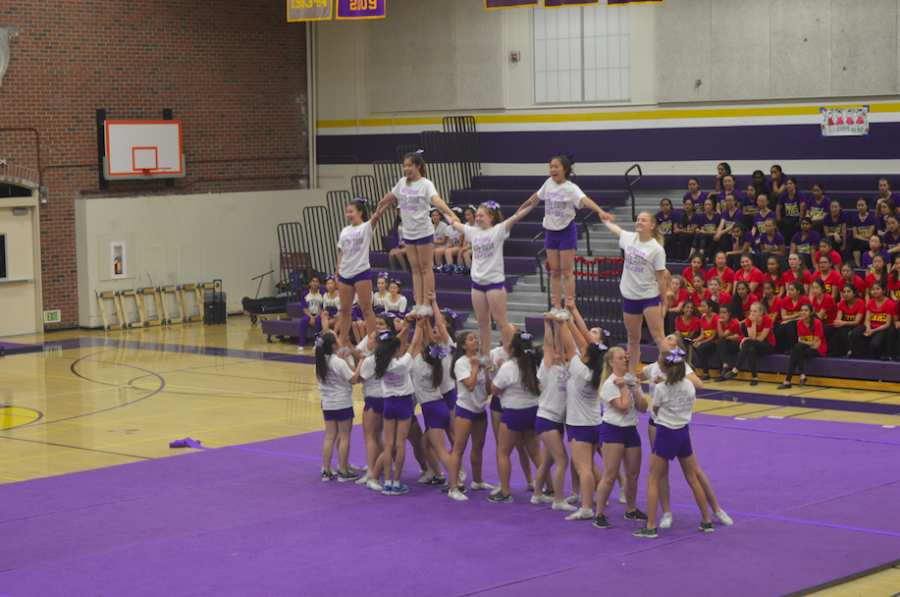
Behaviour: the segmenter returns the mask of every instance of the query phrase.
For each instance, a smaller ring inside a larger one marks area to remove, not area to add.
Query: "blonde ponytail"
[[[665,243],[663,235],[658,223],[656,220],[656,216],[648,212],[642,212],[641,215],[646,214],[652,223],[653,227],[651,231],[653,238],[657,243],[664,247],[665,247]]]

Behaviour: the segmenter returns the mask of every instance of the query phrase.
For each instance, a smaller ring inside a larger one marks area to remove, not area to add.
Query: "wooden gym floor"
[[[310,349],[298,353],[296,344],[268,344],[258,327],[243,316],[228,318],[228,325],[207,327],[200,323],[110,332],[77,331],[9,338],[9,342],[43,345],[44,351],[0,358],[0,484],[27,480],[163,457],[188,451],[169,449],[169,441],[191,437],[210,447],[242,444],[321,430],[323,426]],[[900,405],[898,388],[847,389],[795,388],[789,394],[816,399],[817,407],[834,399],[836,409],[764,404],[724,396],[699,400],[695,411],[735,418],[791,417],[885,426],[900,426],[900,416],[845,410],[847,402]],[[894,597],[900,589],[900,569],[893,568],[814,595]],[[721,384],[707,384],[708,389],[735,391],[739,394],[775,394],[773,382],[749,388],[745,382],[734,381]],[[362,398],[358,386],[353,394],[357,413],[362,411]]]

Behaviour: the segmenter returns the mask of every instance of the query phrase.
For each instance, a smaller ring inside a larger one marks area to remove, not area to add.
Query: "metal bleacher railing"
[[[609,337],[604,340],[607,346],[612,346],[625,341],[627,335],[622,317],[622,298],[619,288],[624,259],[620,257],[599,257],[592,259],[575,257],[574,272],[576,284],[575,297],[576,306],[589,328],[598,327],[610,333]],[[548,307],[550,304],[550,291],[548,282],[547,289]],[[545,264],[543,268],[549,276],[549,270]]]

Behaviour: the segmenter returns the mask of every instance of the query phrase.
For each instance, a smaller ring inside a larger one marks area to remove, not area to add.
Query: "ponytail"
[[[606,351],[603,360],[603,367],[600,381],[600,385],[604,384],[606,381],[612,374],[611,360],[619,351],[623,351],[622,347],[613,347]]]
[[[670,386],[675,385],[685,379],[686,369],[685,361],[682,355],[668,351],[661,352],[662,360],[662,367],[665,371],[666,377],[665,385]]]
[[[585,355],[589,358],[585,365],[592,373],[590,384],[595,390],[600,388],[602,375],[604,371],[604,356],[608,349],[603,344],[592,343],[588,345]]]
[[[431,366],[432,389],[439,388],[442,383],[444,378],[443,363],[443,357],[446,356],[446,349],[440,344],[432,342],[425,348],[424,355],[424,361]]]
[[[333,354],[335,345],[337,344],[337,337],[330,330],[317,335],[315,341],[315,368],[316,376],[321,383],[326,383],[328,374],[327,357]]]
[[[665,243],[663,235],[661,230],[659,226],[656,221],[655,215],[651,214],[648,212],[642,212],[641,216],[642,215],[646,214],[650,220],[653,225],[651,232],[654,240],[662,246],[665,247]]]
[[[376,335],[377,343],[374,356],[375,360],[375,375],[376,379],[381,379],[387,371],[393,358],[401,345],[400,339],[393,335],[387,332],[382,332]]]
[[[466,353],[465,344],[467,343],[469,335],[474,335],[474,333],[470,331],[462,331],[456,339],[456,347],[451,361],[449,374],[452,379],[456,380],[455,373],[455,366],[458,360],[464,357]]]
[[[522,388],[534,395],[540,395],[541,391],[537,377],[538,364],[544,355],[538,355],[538,351],[533,348],[532,341],[532,335],[527,332],[515,333],[510,342],[510,357],[515,360],[519,370],[519,381]]]

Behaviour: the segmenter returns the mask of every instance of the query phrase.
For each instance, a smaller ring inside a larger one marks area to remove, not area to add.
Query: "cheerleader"
[[[462,251],[469,245],[460,231],[450,228],[448,233],[450,241],[444,252],[444,256],[446,264],[445,272],[450,273],[454,272],[457,261],[460,266],[464,264],[462,257]],[[458,214],[462,213],[464,215],[466,214],[456,206],[453,211]]]
[[[490,490],[494,487],[485,482],[482,475],[483,455],[487,426],[487,397],[490,390],[490,380],[480,363],[478,338],[474,333],[465,331],[457,337],[456,347],[450,367],[453,378],[458,382],[458,396],[454,424],[454,439],[448,473],[450,479],[458,478],[463,455],[470,436],[472,440],[470,459],[472,471],[472,482],[469,487],[473,490]],[[456,486],[447,493],[451,499],[462,501],[468,499]]]
[[[478,323],[481,349],[486,362],[491,340],[491,315],[501,333],[501,342],[505,345],[509,341],[506,313],[507,294],[504,267],[503,243],[508,238],[513,225],[533,209],[538,200],[536,194],[512,216],[504,221],[499,205],[492,201],[482,204],[476,212],[476,227],[472,228],[463,225],[457,219],[452,225],[454,229],[464,234],[473,247],[473,264],[471,273],[472,285],[472,302]]]
[[[413,276],[413,290],[416,304],[413,310],[427,317],[431,314],[431,307],[425,303],[425,297],[428,292],[434,290],[434,273],[432,267],[434,260],[434,227],[429,215],[431,206],[435,207],[452,221],[458,222],[458,218],[439,196],[433,183],[426,178],[425,163],[419,152],[405,154],[403,161],[404,176],[382,200],[378,207],[385,205],[389,206],[397,201],[399,205],[399,212],[403,215],[404,229],[403,238],[406,245],[406,257],[409,261]]]
[[[384,300],[384,307],[386,312],[396,314],[402,317],[407,311],[407,298],[400,293],[401,287],[400,280],[392,279],[389,284],[388,288],[389,292],[389,296]]]
[[[543,357],[537,376],[542,388],[539,399],[535,430],[544,447],[541,464],[536,475],[536,487],[531,499],[532,504],[552,503],[552,510],[574,512],[578,509],[565,501],[562,489],[569,463],[564,441],[564,431],[567,407],[567,388],[571,382],[565,360],[566,351],[563,328],[568,333],[568,324],[556,315],[545,313],[543,317],[544,323],[544,334]],[[557,466],[553,474],[553,487],[557,489],[552,497],[542,493],[541,489],[552,465]]]
[[[377,344],[373,355],[363,360],[360,366],[360,375],[362,379],[374,378],[381,381],[384,396],[382,413],[385,435],[385,450],[382,457],[385,479],[382,491],[382,495],[399,495],[408,493],[409,489],[407,485],[400,483],[405,457],[405,446],[414,414],[413,396],[414,390],[410,376],[413,362],[407,343],[410,319],[405,319],[398,336],[383,332],[377,335]]]
[[[322,481],[328,481],[336,477],[330,465],[336,441],[338,444],[338,470],[337,477],[340,482],[355,481],[359,476],[348,468],[350,441],[354,415],[352,400],[352,384],[358,383],[359,376],[337,352],[340,347],[340,341],[334,333],[327,331],[316,337],[315,344],[315,367],[319,391],[322,397],[321,405],[325,422],[326,433],[323,443],[322,455],[323,463],[321,474]]]
[[[647,521],[647,516],[636,508],[636,496],[641,463],[641,439],[637,429],[637,412],[646,413],[647,403],[637,379],[625,378],[632,366],[628,362],[636,357],[632,354],[628,359],[621,348],[615,347],[607,351],[604,358],[603,378],[601,384],[600,396],[605,405],[600,432],[601,451],[603,463],[603,476],[597,487],[597,513],[592,525],[601,529],[613,528],[605,516],[605,508],[620,467],[624,462],[625,476],[626,510],[625,521]],[[657,345],[665,348],[665,335]]]
[[[323,312],[321,316],[322,330],[334,329],[335,333],[339,333],[340,323],[340,318],[338,316],[340,312],[340,297],[337,288],[334,275],[328,275],[325,282],[326,292],[323,298]]]
[[[682,356],[685,360],[685,377],[697,391],[703,390],[703,383],[697,376],[690,364],[693,360],[693,352],[691,343],[676,335],[669,335],[667,339],[669,351],[674,354],[677,350],[683,352]],[[639,375],[639,380],[648,382],[648,396],[653,398],[656,385],[666,382],[664,369],[666,352],[661,352],[657,361],[646,366]],[[698,465],[697,476],[715,518],[725,526],[733,526],[733,521],[727,513],[720,507],[715,494],[708,479]],[[673,517],[671,513],[669,478],[667,473],[660,478],[659,485],[659,502],[664,515],[659,522],[659,528],[670,528],[673,522]],[[651,400],[648,404],[648,436],[651,448],[655,445],[657,430],[656,414],[653,409],[654,404]]]
[[[871,297],[866,306],[867,310],[864,325],[856,328],[850,333],[850,343],[851,349],[847,356],[851,358],[861,358],[862,341],[869,341],[872,357],[890,361],[886,348],[893,326],[892,326],[894,315],[897,311],[896,304],[886,296],[886,285],[880,281],[874,281],[869,288],[869,293]]]
[[[804,386],[806,382],[805,367],[805,360],[810,358],[825,357],[827,350],[827,344],[824,334],[824,329],[821,321],[816,317],[813,306],[809,304],[803,304],[800,309],[800,317],[797,322],[798,341],[793,347],[786,377],[784,382],[775,389],[779,390],[790,389],[792,385],[791,380],[795,370],[799,369],[800,377],[799,387]]]
[[[648,512],[646,525],[632,534],[637,537],[648,538],[658,538],[656,526],[660,479],[667,474],[668,462],[677,457],[703,517],[699,529],[704,532],[714,532],[708,508],[706,495],[698,477],[699,468],[693,452],[692,441],[689,429],[693,404],[696,400],[696,389],[685,377],[684,351],[677,349],[673,352],[666,351],[663,355],[662,371],[665,375],[665,381],[656,385],[653,398],[653,409],[657,418],[657,431],[650,461],[648,483]]]
[[[509,360],[505,362],[492,381],[494,395],[500,395],[503,410],[498,441],[497,462],[501,491],[488,496],[489,501],[500,503],[508,503],[513,501],[510,491],[511,464],[510,455],[518,440],[522,439],[527,451],[537,466],[541,464],[540,444],[535,431],[535,427],[540,391],[537,375],[537,363],[541,360],[531,343],[532,335],[526,332],[522,332],[513,336],[510,342]]]
[[[388,289],[389,283],[389,278],[387,272],[380,272],[376,281],[376,292],[373,293],[372,298],[372,303],[373,309],[376,315],[383,313],[387,310],[386,305],[389,295]]]
[[[458,259],[458,265],[462,266],[471,267],[472,263],[472,254],[473,252],[471,244],[463,234],[461,237],[462,248],[460,251]],[[465,226],[472,228],[476,226],[475,222],[476,210],[474,206],[469,205],[464,211]],[[454,231],[459,232],[454,229]]]
[[[848,358],[850,347],[849,335],[856,328],[864,324],[866,309],[865,302],[861,300],[857,288],[852,284],[845,284],[841,291],[841,301],[837,307],[836,317],[833,325],[834,333],[831,338],[826,336],[829,346],[833,346],[834,352],[842,358]]]
[[[391,268],[395,270],[408,271],[406,252],[406,245],[403,239],[403,232],[402,213],[398,210],[393,227],[392,240],[392,248],[389,253],[389,259]]]
[[[375,331],[375,315],[371,304],[372,284],[369,257],[369,251],[377,222],[387,208],[387,204],[382,204],[369,220],[367,216],[366,203],[365,199],[355,199],[346,208],[346,218],[348,225],[341,231],[337,246],[339,250],[336,267],[336,275],[339,283],[338,288],[340,300],[340,334],[342,346],[347,346],[353,320],[353,302],[355,298],[358,302],[358,309],[364,321],[365,333],[361,333],[363,326],[354,326],[358,340]]]
[[[641,212],[635,223],[636,232],[625,231],[613,222],[605,221],[606,227],[619,238],[619,247],[626,253],[620,284],[620,292],[623,297],[623,315],[628,337],[629,365],[629,383],[633,383],[640,357],[640,343],[642,323],[646,320],[651,334],[658,347],[663,345],[665,335],[664,330],[666,287],[668,276],[661,234],[653,216],[646,212]]]
[[[318,291],[321,283],[319,277],[314,275],[310,278],[309,285],[309,290],[301,296],[301,305],[303,316],[300,321],[299,328],[299,350],[304,350],[305,348],[309,325],[313,324],[316,333],[320,332],[322,328],[323,302],[323,295]]]
[[[450,234],[452,232],[449,226],[443,220],[439,211],[435,209],[431,211],[430,215],[434,228],[434,265],[439,267],[443,264],[445,257],[445,253],[448,248],[452,246]]]

